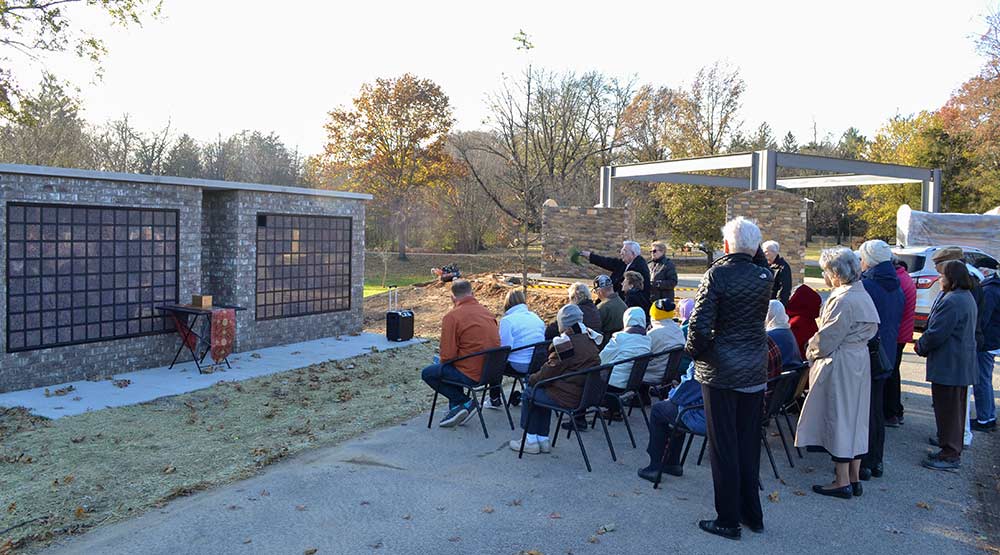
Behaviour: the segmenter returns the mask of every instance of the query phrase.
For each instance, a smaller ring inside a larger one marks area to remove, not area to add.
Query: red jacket
[[[805,357],[806,349],[806,344],[809,340],[818,330],[817,319],[819,318],[822,301],[820,295],[807,285],[800,285],[791,296],[786,307],[786,312],[789,317],[790,327],[795,337],[801,354]]]
[[[913,340],[915,313],[916,291],[915,283],[906,270],[901,267],[896,267],[896,272],[900,281],[900,285],[904,295],[904,303],[897,343],[902,344],[912,342]]]
[[[500,346],[498,325],[495,317],[471,295],[458,300],[453,308],[442,318],[442,329],[440,341],[440,358],[442,362]],[[455,367],[469,378],[477,382],[481,379],[483,361],[483,357],[474,357],[455,363]]]

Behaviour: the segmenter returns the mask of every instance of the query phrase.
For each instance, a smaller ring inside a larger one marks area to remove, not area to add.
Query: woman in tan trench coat
[[[835,463],[835,480],[830,486],[816,485],[812,489],[817,493],[846,499],[863,494],[859,479],[860,459],[868,450],[868,429],[871,381],[868,342],[877,332],[879,319],[875,306],[860,281],[860,261],[851,250],[845,248],[825,249],[820,256],[820,265],[828,284],[834,287],[823,309],[818,332],[808,341],[806,355],[811,363],[809,383],[811,387],[800,414],[795,441],[796,446],[818,448],[829,453]]]

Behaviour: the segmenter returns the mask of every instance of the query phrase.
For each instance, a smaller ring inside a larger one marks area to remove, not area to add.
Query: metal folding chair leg
[[[602,426],[609,448],[612,458],[612,460],[616,462],[617,460],[616,454],[610,436],[606,422],[602,415],[598,412],[598,416],[602,424]]]
[[[778,473],[772,451],[767,441],[766,432],[762,426],[760,434],[760,438],[763,445],[767,454],[774,473],[776,479],[780,480],[780,477]]]
[[[580,433],[576,422],[575,419],[571,419],[572,425],[572,430],[575,434],[578,441],[579,446],[587,468],[588,472],[592,472],[592,468]]]
[[[619,412],[622,416],[623,421],[627,430],[628,435],[633,448],[637,448],[637,444],[634,437],[628,418],[625,413],[625,409],[624,405],[621,401],[620,397],[616,395],[614,397],[618,406]]]
[[[557,417],[557,421],[555,429],[556,431],[552,435],[552,444],[553,448],[554,448],[558,439],[563,417],[564,412],[559,412]]]
[[[701,465],[706,448],[707,442],[707,437],[706,435],[703,439],[701,446],[699,456],[696,465],[699,466]]]
[[[486,439],[490,438],[489,437],[488,432],[483,415],[482,411],[483,403],[485,400],[485,395],[488,389],[484,388],[483,391],[483,399],[476,404],[476,409],[479,420]],[[469,390],[470,397],[474,400],[475,398],[475,392],[474,388]]]
[[[430,413],[427,427],[431,429],[434,414],[436,406],[436,401],[439,394],[436,390],[432,402],[432,407]]]
[[[681,467],[685,464],[687,457],[694,439],[694,434],[688,434],[688,439],[682,456],[681,463]]]
[[[791,420],[789,415],[786,410],[782,409],[782,414],[783,414],[791,436],[794,444],[794,433],[795,427],[792,426]],[[801,450],[797,445],[795,448],[797,452],[800,459],[804,458]]]
[[[777,429],[785,452],[790,465],[790,467],[794,468],[794,462],[792,457],[791,452],[787,444],[779,419],[776,417],[774,420]]]
[[[523,458],[524,447],[526,442],[527,433],[527,429],[529,428],[532,415],[531,410],[530,403],[526,403],[523,409],[529,411],[525,421],[525,425],[524,429],[522,433],[522,437],[519,451],[518,458]]]

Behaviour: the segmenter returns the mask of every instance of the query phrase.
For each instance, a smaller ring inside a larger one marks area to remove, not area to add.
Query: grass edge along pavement
[[[163,507],[169,500],[252,476],[271,463],[310,449],[337,444],[376,428],[394,425],[427,410],[426,389],[417,386],[422,365],[436,353],[437,342],[428,342],[305,367],[239,382],[219,382],[210,388],[130,406],[106,409],[53,420],[30,416],[22,409],[0,408],[0,532],[0,555],[12,552],[35,552],[59,536],[83,533],[92,528],[136,516],[149,509]],[[266,490],[252,495],[267,496]]]

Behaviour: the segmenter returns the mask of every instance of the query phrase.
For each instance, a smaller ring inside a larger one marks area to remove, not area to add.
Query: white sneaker
[[[487,397],[483,404],[483,409],[499,410],[503,408],[503,402],[499,399],[495,405],[491,397]]]
[[[551,441],[549,439],[545,439],[538,442],[539,448],[541,453],[550,453],[552,449],[551,445]]]
[[[540,446],[540,442],[528,442],[526,441],[524,445],[524,454],[538,454],[542,452]],[[512,439],[509,443],[509,447],[514,451],[520,451],[521,441],[520,439]]]

